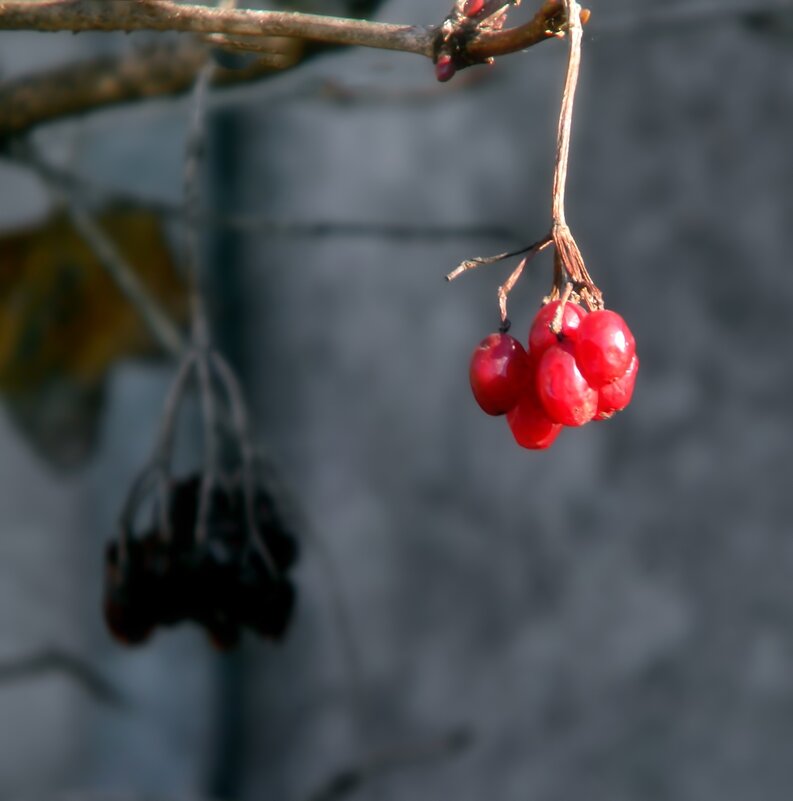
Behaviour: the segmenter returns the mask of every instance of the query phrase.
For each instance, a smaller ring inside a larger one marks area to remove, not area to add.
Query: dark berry
[[[562,313],[561,330],[559,335],[555,334],[551,328],[561,301],[557,300],[545,304],[538,312],[533,321],[529,334],[529,348],[532,353],[539,355],[549,347],[561,341],[574,339],[580,323],[586,315],[585,311],[579,304],[567,302]]]
[[[598,393],[598,407],[596,419],[602,420],[610,418],[615,413],[627,407],[632,398],[639,366],[639,357],[635,354],[627,371],[623,376],[601,387]]]
[[[522,345],[512,336],[502,333],[487,336],[476,348],[471,359],[469,373],[471,387],[475,398],[480,407],[489,415],[501,415],[509,411],[517,402],[528,379],[529,369],[527,354]]]
[[[635,340],[623,318],[618,314],[610,310],[599,310],[589,314],[580,323],[575,344],[575,358],[581,373],[593,387],[599,388],[623,376],[628,369],[635,352]]]
[[[592,388],[578,369],[571,344],[564,343],[551,346],[542,354],[537,369],[536,387],[539,398],[547,414],[553,421],[569,426],[581,426],[593,419],[597,411],[598,397],[597,391]]]
[[[141,613],[121,598],[106,596],[103,603],[103,613],[105,622],[110,633],[118,642],[129,646],[141,644],[149,638],[154,628],[152,622],[144,617]]]

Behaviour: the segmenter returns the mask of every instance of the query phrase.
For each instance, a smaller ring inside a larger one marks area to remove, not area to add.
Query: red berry
[[[544,449],[549,447],[554,441],[561,431],[562,425],[550,419],[539,399],[534,379],[537,361],[530,358],[530,377],[516,406],[508,412],[507,417],[508,424],[516,441],[520,446],[530,449]]]
[[[439,82],[447,82],[453,77],[456,71],[456,68],[450,55],[446,54],[441,54],[437,59],[435,66],[435,71],[436,77]]]
[[[575,356],[580,371],[592,386],[598,388],[619,378],[625,374],[635,353],[635,340],[623,318],[618,314],[609,310],[600,310],[589,313],[579,326],[575,346]]]
[[[601,387],[598,394],[598,407],[596,419],[601,420],[610,418],[615,412],[622,411],[630,403],[634,390],[639,364],[638,356],[634,355],[627,372],[619,378]]]
[[[485,4],[485,0],[466,0],[463,10],[464,15],[470,18],[478,15],[483,9]]]
[[[482,410],[491,415],[501,415],[509,411],[517,402],[529,377],[529,361],[525,350],[517,340],[508,334],[498,333],[486,337],[478,346],[472,355],[469,372],[471,387],[475,398]]]
[[[560,338],[550,329],[556,315],[560,302],[560,300],[552,301],[541,307],[534,319],[529,334],[529,348],[532,353],[540,354],[553,344],[558,344]],[[586,313],[578,304],[567,302],[562,314],[561,335],[562,339],[571,339],[575,338],[577,330]]]
[[[536,383],[538,396],[549,417],[556,422],[569,426],[580,426],[592,420],[597,410],[598,398],[597,391],[592,388],[581,373],[576,363],[571,344],[563,343],[548,347],[538,363]]]

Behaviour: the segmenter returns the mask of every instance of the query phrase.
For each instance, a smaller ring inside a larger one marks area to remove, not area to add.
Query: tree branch
[[[352,45],[409,52],[435,58],[441,26],[419,27],[289,12],[241,10],[175,3],[170,0],[47,0],[39,3],[0,1],[0,30],[65,31],[173,31],[197,33],[213,44],[260,53],[260,58],[240,69],[217,68],[213,81],[218,86],[263,78],[298,65],[307,56],[329,46]],[[104,58],[20,78],[0,86],[0,137],[22,134],[39,124],[114,104],[185,93],[194,83],[206,56],[206,46],[194,43],[149,48],[123,57]],[[483,62],[494,56],[519,51],[557,35],[564,25],[564,10],[561,0],[545,0],[531,21],[514,28],[496,31],[465,21],[454,37],[463,65]]]
[[[19,135],[40,124],[107,106],[149,98],[176,95],[187,92],[194,83],[198,72],[207,57],[207,47],[192,39],[186,42],[161,44],[120,56],[103,57],[75,64],[61,66],[33,75],[26,75],[0,85],[0,136]],[[247,82],[271,75],[279,70],[267,59],[259,59],[241,69],[217,69],[214,85],[227,85]]]
[[[12,30],[61,31],[172,31],[243,36],[282,36],[340,45],[372,47],[410,52],[432,57],[432,40],[429,28],[390,24],[293,12],[238,10],[177,3],[170,0],[101,0],[46,0],[40,3],[16,2],[0,2],[0,29]]]

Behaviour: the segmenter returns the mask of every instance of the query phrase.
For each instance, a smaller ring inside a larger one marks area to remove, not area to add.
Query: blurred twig
[[[407,743],[381,750],[370,755],[359,763],[341,770],[332,776],[307,797],[306,801],[337,801],[358,790],[362,785],[387,773],[419,764],[447,758],[457,755],[471,744],[473,737],[472,732],[467,728],[459,728],[435,739],[419,742]]]
[[[90,213],[73,185],[64,184],[56,170],[51,169],[47,162],[28,144],[16,143],[13,149],[14,157],[40,174],[53,192],[63,203],[75,227],[94,251],[100,262],[114,280],[119,289],[135,307],[152,334],[166,352],[175,357],[181,355],[184,350],[183,338],[178,328],[159,304],[147,291],[134,269]]]
[[[43,674],[60,673],[72,679],[99,702],[119,706],[125,703],[121,692],[88,663],[78,657],[57,648],[46,648],[28,655],[0,662],[0,683],[5,683],[38,677]]]

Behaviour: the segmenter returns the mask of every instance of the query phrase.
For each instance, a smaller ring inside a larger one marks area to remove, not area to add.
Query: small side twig
[[[550,237],[546,237],[525,247],[515,251],[505,252],[491,256],[485,257],[476,257],[462,262],[452,271],[444,277],[449,282],[454,280],[464,273],[480,266],[494,264],[519,255],[528,254],[532,256],[537,252],[544,250],[552,241]]]

